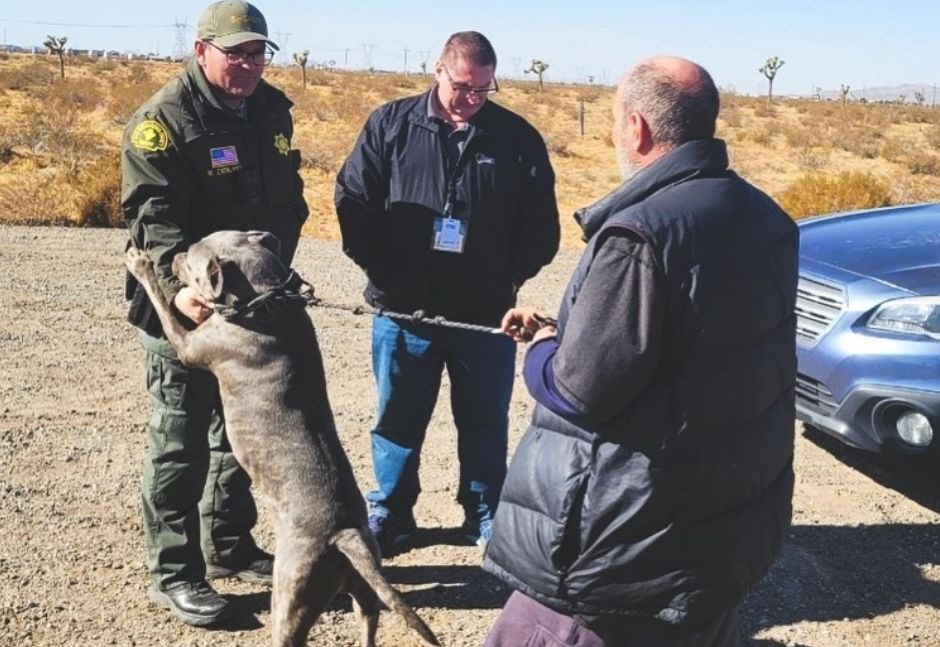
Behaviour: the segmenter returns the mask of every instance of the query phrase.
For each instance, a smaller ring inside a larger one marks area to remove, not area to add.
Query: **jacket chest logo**
[[[277,133],[274,138],[274,145],[277,151],[281,154],[286,156],[289,152],[290,148],[290,141],[281,133]]]
[[[239,164],[238,155],[235,146],[226,146],[222,147],[216,147],[209,150],[210,155],[211,167],[215,169],[235,166]]]

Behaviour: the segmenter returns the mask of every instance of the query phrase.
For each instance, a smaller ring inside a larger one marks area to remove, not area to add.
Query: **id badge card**
[[[434,219],[432,243],[432,249],[438,251],[454,253],[463,253],[467,229],[467,222],[462,220],[445,216]]]

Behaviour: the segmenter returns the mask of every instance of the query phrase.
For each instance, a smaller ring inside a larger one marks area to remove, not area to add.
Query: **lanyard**
[[[457,146],[458,154],[452,165],[449,149],[451,145],[450,139],[457,130],[453,129],[445,135],[445,139],[444,143],[445,149],[444,154],[447,161],[447,185],[443,215],[448,218],[452,218],[457,199],[457,183],[459,175],[465,165],[465,157],[468,146],[472,138],[472,133],[468,126],[465,138],[463,140],[463,146]]]

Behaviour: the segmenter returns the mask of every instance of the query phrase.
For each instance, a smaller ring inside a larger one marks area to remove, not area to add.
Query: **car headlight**
[[[933,339],[940,339],[940,295],[929,297],[915,297],[892,300],[884,303],[871,315],[866,324],[869,329],[927,336]]]

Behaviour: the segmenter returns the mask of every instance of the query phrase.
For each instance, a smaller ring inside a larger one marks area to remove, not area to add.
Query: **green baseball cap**
[[[246,42],[257,40],[263,40],[274,49],[279,50],[278,46],[268,38],[268,31],[265,18],[255,6],[243,0],[221,0],[210,5],[203,11],[198,21],[197,38],[201,40],[210,40],[223,48],[234,47]]]

